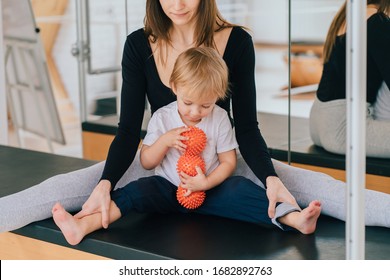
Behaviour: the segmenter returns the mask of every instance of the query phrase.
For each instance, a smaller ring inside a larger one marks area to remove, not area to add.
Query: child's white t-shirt
[[[211,113],[200,121],[196,126],[204,131],[207,137],[207,142],[206,147],[201,156],[203,157],[206,165],[206,175],[212,172],[219,164],[218,158],[217,154],[232,150],[238,147],[230,121],[226,111],[216,104]],[[179,115],[176,101],[161,108],[155,112],[149,122],[146,135],[142,144],[150,146],[163,134],[172,129],[185,126]],[[176,170],[176,165],[181,153],[176,149],[170,148],[163,160],[155,169],[155,174],[165,178],[177,186],[181,183]]]

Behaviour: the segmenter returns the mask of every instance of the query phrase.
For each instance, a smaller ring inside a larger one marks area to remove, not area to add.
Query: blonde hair
[[[170,83],[171,87],[183,87],[187,90],[185,94],[192,97],[203,98],[215,97],[218,99],[222,99],[226,98],[228,90],[228,69],[226,63],[215,49],[208,47],[195,47],[187,50],[179,55],[174,65],[173,71],[170,78]]]
[[[338,34],[342,27],[346,26],[346,7],[347,1],[341,7],[334,18],[330,26],[329,30],[327,34],[326,40],[324,45],[323,58],[324,64],[329,60],[331,52],[336,40]],[[390,0],[367,0],[367,5],[371,4],[376,5],[378,9],[378,13],[382,13],[388,16],[390,12]]]

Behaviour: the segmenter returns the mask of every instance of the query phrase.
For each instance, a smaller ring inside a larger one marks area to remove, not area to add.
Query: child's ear
[[[177,95],[176,92],[176,88],[175,84],[172,83],[170,86],[171,86],[171,91],[176,95]]]

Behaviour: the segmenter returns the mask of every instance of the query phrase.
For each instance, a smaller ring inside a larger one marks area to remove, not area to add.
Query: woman
[[[315,144],[322,147],[327,151],[339,154],[345,154],[346,148],[346,43],[346,3],[344,3],[331,24],[324,48],[324,69],[317,93],[317,97],[313,105],[310,116],[310,126],[311,136]],[[390,93],[388,89],[390,82],[390,0],[369,0],[367,8],[367,75],[366,146],[366,156],[390,158],[390,142],[388,138],[390,134],[390,116],[389,111]]]
[[[285,202],[298,208],[296,201],[281,181],[286,184],[301,206],[308,206],[313,199],[321,200],[323,213],[345,220],[344,198],[345,184],[326,175],[296,168],[271,160],[265,142],[258,129],[256,103],[256,93],[254,77],[255,59],[253,43],[249,34],[241,28],[224,21],[218,11],[214,0],[207,1],[193,0],[184,1],[164,0],[146,0],[145,27],[129,35],[125,44],[122,63],[123,81],[121,96],[121,108],[118,132],[110,147],[107,161],[82,170],[54,177],[22,192],[0,199],[0,231],[11,230],[51,216],[51,209],[56,202],[60,202],[68,211],[82,210],[75,216],[80,218],[95,212],[102,212],[102,226],[106,228],[109,223],[110,190],[122,187],[128,182],[153,174],[142,169],[136,155],[140,139],[140,133],[145,104],[145,91],[153,112],[176,99],[168,86],[175,59],[179,54],[190,47],[202,45],[214,47],[223,57],[229,69],[230,97],[217,104],[229,112],[231,100],[236,137],[242,157],[238,159],[236,174],[245,176],[264,188],[269,201],[268,214],[270,218],[275,218],[275,207],[278,202]],[[366,191],[367,200],[376,201],[368,206],[366,224],[371,225],[390,226],[386,218],[375,215],[390,207],[390,196],[378,192]],[[267,216],[266,212],[257,215]]]

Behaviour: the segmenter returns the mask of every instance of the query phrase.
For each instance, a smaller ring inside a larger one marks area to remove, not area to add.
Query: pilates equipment
[[[177,190],[176,195],[177,199],[182,206],[188,209],[195,209],[202,205],[206,197],[206,195],[204,191],[193,192],[187,196],[184,196],[187,191],[188,190],[182,187],[180,185]]]
[[[3,6],[2,15],[4,27],[4,42],[5,54],[4,59],[5,67],[6,97],[13,125],[15,129],[19,145],[24,148],[23,138],[20,134],[25,131],[38,135],[46,139],[49,149],[54,152],[52,142],[56,142],[61,144],[65,144],[65,139],[60,118],[58,113],[47,66],[46,58],[43,49],[39,34],[39,28],[37,28],[30,1],[17,1],[5,0],[1,2]]]
[[[110,225],[109,230],[99,230],[89,235],[77,246],[70,246],[51,218],[31,224],[7,234],[15,238],[7,240],[7,244],[14,243],[10,251],[4,252],[4,234],[0,234],[0,259],[5,259],[4,254],[12,255],[13,259],[35,259],[41,252],[45,252],[47,259],[57,259],[71,257],[73,251],[75,260],[82,253],[88,253],[87,259],[104,257],[115,259],[197,259],[202,260],[223,259],[268,259],[272,260],[283,259],[304,259],[341,260],[346,258],[345,223],[333,218],[321,215],[318,221],[316,232],[310,236],[294,232],[283,232],[276,228],[271,228],[224,218],[192,213],[186,214],[164,214],[138,213],[134,212]],[[17,192],[57,174],[63,173],[90,166],[96,162],[86,160],[9,147],[0,145],[0,177],[3,181],[0,185],[0,197]],[[365,259],[390,260],[390,228],[366,227]],[[49,255],[54,253],[50,246],[55,245],[59,251],[63,249],[67,254]],[[38,240],[40,244],[36,247],[28,245]]]
[[[185,153],[189,155],[198,155],[202,153],[206,146],[207,140],[206,134],[205,134],[203,130],[195,126],[191,126],[188,131],[183,132],[181,135],[189,138],[187,139],[189,140],[183,140],[182,142],[186,145],[187,145]]]
[[[206,171],[205,167],[205,163],[202,157],[197,155],[189,155],[183,154],[179,159],[177,163],[177,171],[178,173],[183,172],[190,176],[196,176],[197,174],[196,168],[194,167],[199,166],[202,170],[204,174]]]

